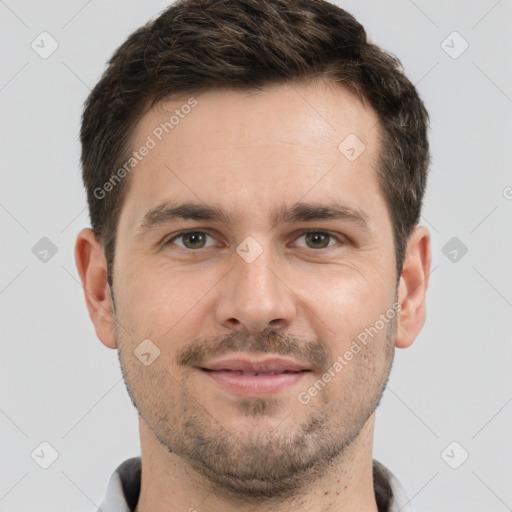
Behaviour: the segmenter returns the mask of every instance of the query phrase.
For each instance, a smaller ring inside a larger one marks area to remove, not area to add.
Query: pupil
[[[199,245],[201,245],[201,241],[205,241],[204,240],[200,240],[203,238],[202,234],[198,233],[190,233],[186,235],[187,240],[191,242],[191,245],[196,246],[199,241]]]
[[[329,235],[328,235],[324,233],[311,233],[307,235],[310,239],[310,242],[312,238],[313,244],[318,244],[316,243],[320,242],[320,247],[325,247],[328,245],[328,241]]]

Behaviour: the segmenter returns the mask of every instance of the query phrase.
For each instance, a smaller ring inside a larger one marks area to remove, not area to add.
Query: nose
[[[246,329],[250,332],[260,332],[268,328],[272,328],[276,330],[286,330],[294,320],[297,310],[296,303],[297,299],[282,273],[271,257],[269,249],[265,248],[263,252],[256,260],[249,263],[236,253],[233,254],[233,267],[221,284],[221,290],[216,307],[216,318],[220,324],[232,330]]]

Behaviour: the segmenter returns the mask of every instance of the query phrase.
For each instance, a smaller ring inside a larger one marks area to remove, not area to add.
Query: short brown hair
[[[414,86],[404,75],[399,60],[370,42],[362,25],[346,11],[324,0],[178,0],[157,18],[135,31],[116,51],[109,61],[107,68],[85,103],[81,131],[83,181],[86,186],[92,229],[104,247],[110,276],[113,269],[117,224],[129,181],[128,176],[99,199],[97,192],[130,157],[132,139],[137,123],[148,109],[164,98],[185,93],[199,93],[210,89],[229,88],[248,90],[276,83],[304,83],[323,77],[356,91],[363,102],[368,102],[378,115],[380,122],[381,146],[378,177],[393,223],[397,277],[401,274],[407,239],[419,220],[429,164],[429,148],[427,136],[428,114]]]

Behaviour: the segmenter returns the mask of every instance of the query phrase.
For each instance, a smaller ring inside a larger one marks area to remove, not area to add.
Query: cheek
[[[146,418],[153,418],[158,417],[160,421],[168,422],[168,411],[175,407],[179,399],[179,392],[175,379],[169,373],[165,355],[163,354],[146,367],[133,353],[133,349],[128,343],[120,343],[119,348],[124,380],[130,396],[136,405],[138,411]],[[168,406],[162,407],[163,402]]]
[[[328,339],[343,343],[355,336],[363,329],[372,325],[379,319],[379,315],[385,312],[393,304],[394,290],[391,279],[382,272],[379,268],[373,267],[360,268],[346,266],[328,274],[319,274],[297,281],[301,284],[294,290],[305,306],[304,314],[309,316],[313,325],[317,325],[319,331]]]
[[[193,316],[197,307],[213,287],[219,279],[214,271],[204,271],[196,268],[194,272],[188,272],[178,267],[174,267],[164,261],[156,265],[147,258],[146,262],[142,260],[137,263],[138,270],[128,273],[122,291],[122,300],[119,306],[119,311],[128,325],[140,336],[158,339],[164,337],[175,328],[179,328],[188,315]]]

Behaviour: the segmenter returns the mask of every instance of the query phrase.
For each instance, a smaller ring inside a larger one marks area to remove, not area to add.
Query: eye
[[[163,243],[169,245],[174,244],[181,248],[191,250],[197,250],[206,248],[215,245],[215,243],[206,244],[208,238],[215,240],[213,236],[203,231],[184,231],[176,234]],[[344,242],[343,237],[335,235],[327,231],[312,230],[301,233],[295,240],[295,243],[303,237],[306,245],[296,245],[299,247],[310,249],[324,249],[336,245],[336,242]],[[178,239],[181,243],[177,244]]]
[[[328,242],[333,241],[343,242],[342,238],[334,235],[328,232],[322,231],[308,231],[301,234],[295,241],[296,241],[304,237],[305,241],[307,245],[303,245],[298,247],[303,247],[311,249],[321,249],[335,245]]]
[[[207,237],[214,239],[213,237],[207,233],[202,231],[189,231],[179,233],[166,241],[164,245],[168,245],[173,243],[179,247],[186,249],[201,249],[207,247],[206,243]],[[176,240],[180,240],[184,243],[180,244],[175,243]]]

